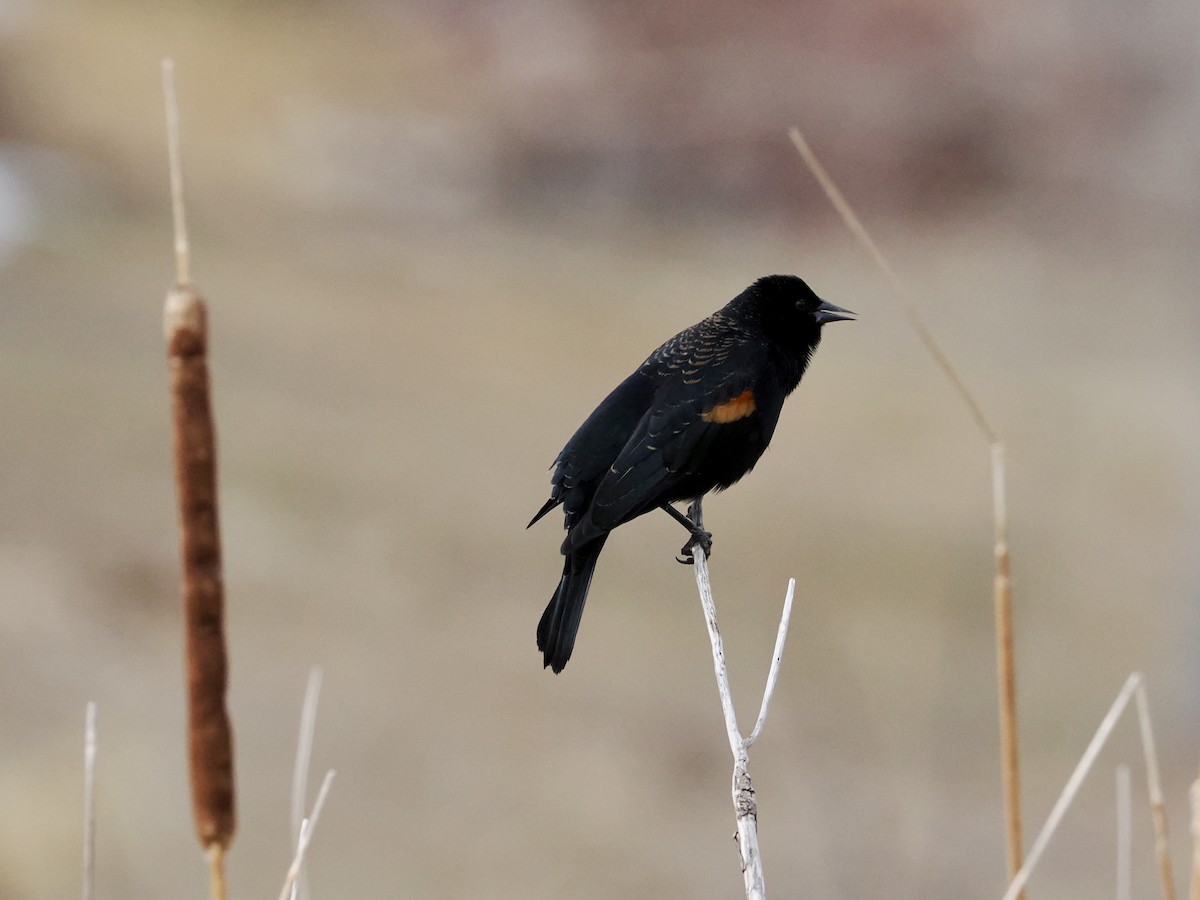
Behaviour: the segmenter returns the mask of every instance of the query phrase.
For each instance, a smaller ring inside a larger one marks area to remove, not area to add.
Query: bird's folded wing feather
[[[617,386],[597,407],[577,430],[556,459],[552,482],[551,496],[531,521],[531,525],[557,506],[565,503],[568,528],[582,511],[591,492],[586,486],[595,483],[604,475],[612,461],[621,450],[649,406],[654,396],[655,385],[645,372],[639,369]],[[585,486],[581,492],[574,490],[577,486]]]
[[[588,512],[588,524],[600,530],[608,530],[663,503],[672,488],[692,473],[694,465],[704,458],[704,450],[722,428],[754,412],[753,387],[760,349],[752,344],[741,344],[726,348],[719,358],[697,359],[694,353],[672,361],[650,408],[599,483]]]

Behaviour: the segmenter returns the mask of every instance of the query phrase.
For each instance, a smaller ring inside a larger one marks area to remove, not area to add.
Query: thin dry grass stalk
[[[1011,881],[1003,900],[1014,900],[1020,894],[1103,748],[1132,697],[1136,699],[1140,732],[1146,768],[1147,780],[1155,822],[1156,844],[1159,851],[1160,872],[1165,900],[1174,900],[1175,892],[1171,875],[1171,866],[1166,847],[1165,817],[1160,815],[1162,805],[1156,752],[1143,678],[1140,673],[1134,672],[1129,676],[1100,723],[1030,849],[1021,869]]]
[[[1192,814],[1191,823],[1191,829],[1193,841],[1193,850],[1191,874],[1190,900],[1200,900],[1200,778],[1193,783],[1190,791],[1191,809]]]
[[[1007,515],[1006,511],[1004,445],[996,441],[992,447],[993,471],[995,566],[994,589],[994,602],[1002,782],[1005,816],[1007,863],[1010,880],[1020,869],[1022,862],[1022,843],[1018,738],[1017,733],[1014,646],[1010,565],[1007,537]]]
[[[1140,675],[1134,672],[1129,677],[1108,710],[1060,794],[1045,823],[1035,839],[1021,868],[1012,879],[1002,900],[1015,900],[1020,894],[1067,811],[1134,692],[1140,684]]]
[[[1164,900],[1175,900],[1176,896],[1170,859],[1166,816],[1160,780],[1156,747],[1149,710],[1148,699],[1144,685],[1139,675],[1136,696],[1137,713],[1147,776],[1148,789],[1155,835],[1155,846]]]
[[[164,62],[173,201],[176,212],[177,283],[168,292],[163,316],[170,372],[176,480],[179,502],[183,570],[182,585],[186,640],[189,762],[195,828],[210,865],[212,897],[225,897],[223,859],[235,831],[232,731],[226,707],[227,661],[223,621],[223,585],[217,507],[215,429],[212,415],[207,357],[207,314],[204,300],[187,281],[187,244],[182,229],[182,189],[179,174],[178,134],[171,65]]]
[[[82,900],[90,900],[94,897],[95,865],[95,775],[96,753],[96,702],[90,701],[86,704],[85,717],[84,782],[84,828]]]
[[[1021,868],[1023,855],[1020,816],[1020,776],[1016,718],[1015,670],[1013,647],[1012,602],[1007,543],[1007,520],[1005,508],[1005,473],[1003,444],[978,403],[945,353],[937,343],[908,292],[842,193],[797,128],[792,127],[789,135],[798,152],[851,232],[877,265],[919,339],[957,391],[992,450],[996,571],[994,581],[994,601],[1000,725],[1000,749],[1008,873],[1011,881]]]
[[[299,736],[293,774],[292,795],[292,841],[295,846],[300,840],[306,802],[306,792],[315,733],[317,710],[323,673],[319,666],[314,666],[310,671],[302,707]],[[292,897],[307,897],[304,871],[301,867],[292,890]]]
[[[295,855],[289,868],[279,896],[280,900],[295,900],[298,885],[297,881],[303,866],[306,853],[334,778],[337,773],[333,770],[328,770],[320,787],[310,816],[301,821],[298,843]]]

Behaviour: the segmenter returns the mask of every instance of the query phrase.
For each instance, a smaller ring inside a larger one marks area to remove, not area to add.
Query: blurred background
[[[993,653],[991,484],[988,445],[795,154],[785,130],[798,124],[861,213],[1007,444],[1026,831],[1030,841],[1127,673],[1147,673],[1179,879],[1188,859],[1186,792],[1200,758],[1200,305],[1200,8],[1187,0],[964,4],[927,0],[737,4],[520,0],[148,3],[0,2],[0,580],[0,897],[61,898],[79,889],[84,702],[99,702],[98,884],[101,897],[204,897],[207,879],[192,831],[186,784],[177,543],[161,306],[174,275],[159,60],[176,59],[194,277],[210,301],[241,827],[229,861],[233,897],[275,896],[290,858],[289,789],[302,692],[311,665],[325,669],[312,776],[339,771],[310,855],[312,897],[727,898],[741,895],[729,795],[730,762],[692,572],[672,561],[684,535],[666,516],[649,516],[617,532],[601,559],[575,655],[563,676],[543,672],[533,630],[560,574],[558,522],[523,528],[548,494],[548,465],[589,410],[658,344],[769,272],[795,272],[861,320],[831,329],[756,472],[705,507],[717,543],[712,575],[743,725],[756,711],[788,576],[798,579],[798,603],[772,716],[751,758],[769,891],[776,897],[995,898],[1005,885]],[[1123,720],[1033,882],[1032,897],[1104,895],[1115,879],[1114,766],[1134,766],[1134,894],[1157,892],[1137,733]]]

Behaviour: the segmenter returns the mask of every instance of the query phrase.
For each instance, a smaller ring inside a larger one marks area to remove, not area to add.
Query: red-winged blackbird
[[[853,313],[821,300],[800,277],[775,275],[761,278],[717,312],[664,343],[593,411],[558,455],[553,472],[551,496],[529,525],[562,503],[567,534],[561,548],[566,560],[560,582],[537,627],[537,644],[547,666],[560,673],[570,658],[597,559],[611,529],[659,507],[687,526],[693,537],[683,550],[686,556],[697,542],[708,551],[712,537],[668,504],[674,501],[698,499],[711,490],[724,490],[751,470],[769,444],[786,396],[797,386],[828,322],[848,319]]]

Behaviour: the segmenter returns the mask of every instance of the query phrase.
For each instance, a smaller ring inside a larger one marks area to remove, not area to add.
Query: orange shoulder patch
[[[739,420],[752,414],[756,408],[756,402],[752,391],[748,390],[735,397],[704,412],[701,416],[701,420],[712,423],[724,424]]]

